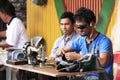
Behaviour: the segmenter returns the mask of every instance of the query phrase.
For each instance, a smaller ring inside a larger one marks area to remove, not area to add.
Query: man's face
[[[77,33],[81,35],[82,36],[88,36],[91,32],[91,26],[90,28],[89,24],[85,23],[86,22],[76,21],[76,23]]]
[[[1,12],[0,13],[0,17],[3,21],[3,22],[7,23],[6,20],[6,14]]]
[[[67,35],[71,34],[74,30],[74,23],[73,25],[69,18],[64,18],[60,20],[60,26],[64,34]]]

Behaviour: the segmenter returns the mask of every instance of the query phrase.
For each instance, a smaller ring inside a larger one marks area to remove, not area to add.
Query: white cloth
[[[0,50],[0,65],[2,65],[6,63],[7,57],[7,53],[9,52],[5,51],[1,51],[1,48]]]
[[[26,32],[24,25],[20,19],[15,17],[15,18],[12,19],[10,23],[11,24],[7,24],[6,37],[7,35],[6,41],[8,44],[13,46],[15,50],[16,49],[22,49],[22,48],[26,41],[27,43],[28,40]]]

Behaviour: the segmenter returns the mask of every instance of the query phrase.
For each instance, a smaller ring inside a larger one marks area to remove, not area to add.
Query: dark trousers
[[[35,73],[27,71],[22,70],[18,70],[16,74],[16,76],[17,80],[30,80],[34,78],[34,80],[44,80],[42,79],[47,80],[68,80],[68,78],[66,77],[59,77],[59,78],[47,76],[45,75],[46,76]],[[43,79],[43,77],[44,77],[44,78]]]
[[[0,72],[0,80],[6,80],[6,69],[2,70]],[[4,66],[2,65],[0,65],[0,68]]]
[[[18,70],[16,74],[16,76],[17,80],[30,80],[34,78],[36,80],[38,80],[38,74],[36,73],[31,72],[22,70]]]

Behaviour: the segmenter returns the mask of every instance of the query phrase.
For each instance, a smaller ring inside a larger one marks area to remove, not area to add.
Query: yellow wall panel
[[[111,37],[112,33],[112,30],[114,27],[116,20],[117,13],[116,10],[117,12],[118,0],[116,0],[115,3],[111,16],[111,17],[108,24],[106,31],[106,36],[110,38],[112,40],[113,40],[112,35]]]
[[[55,6],[54,1],[55,0],[48,0],[47,5],[45,6],[40,6],[32,3],[32,0],[27,0],[27,29],[28,37],[30,38],[37,35],[40,36],[41,36],[45,39],[46,45],[46,51],[47,57],[50,53],[54,42],[61,34],[58,20]]]

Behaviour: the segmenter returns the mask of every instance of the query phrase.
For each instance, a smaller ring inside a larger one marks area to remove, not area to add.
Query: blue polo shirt
[[[113,80],[113,69],[112,71],[113,65],[113,55],[112,44],[110,40],[111,39],[109,39],[104,35],[100,33],[99,34],[89,45],[90,46],[87,46],[86,41],[86,37],[80,37],[75,40],[75,41],[70,44],[70,46],[71,50],[76,51],[81,53],[79,54],[86,55],[87,53],[91,53],[97,55],[98,55],[103,52],[105,52],[109,54],[110,54],[110,58],[108,63],[106,67],[104,68],[106,72],[106,73],[108,76],[110,80]]]

